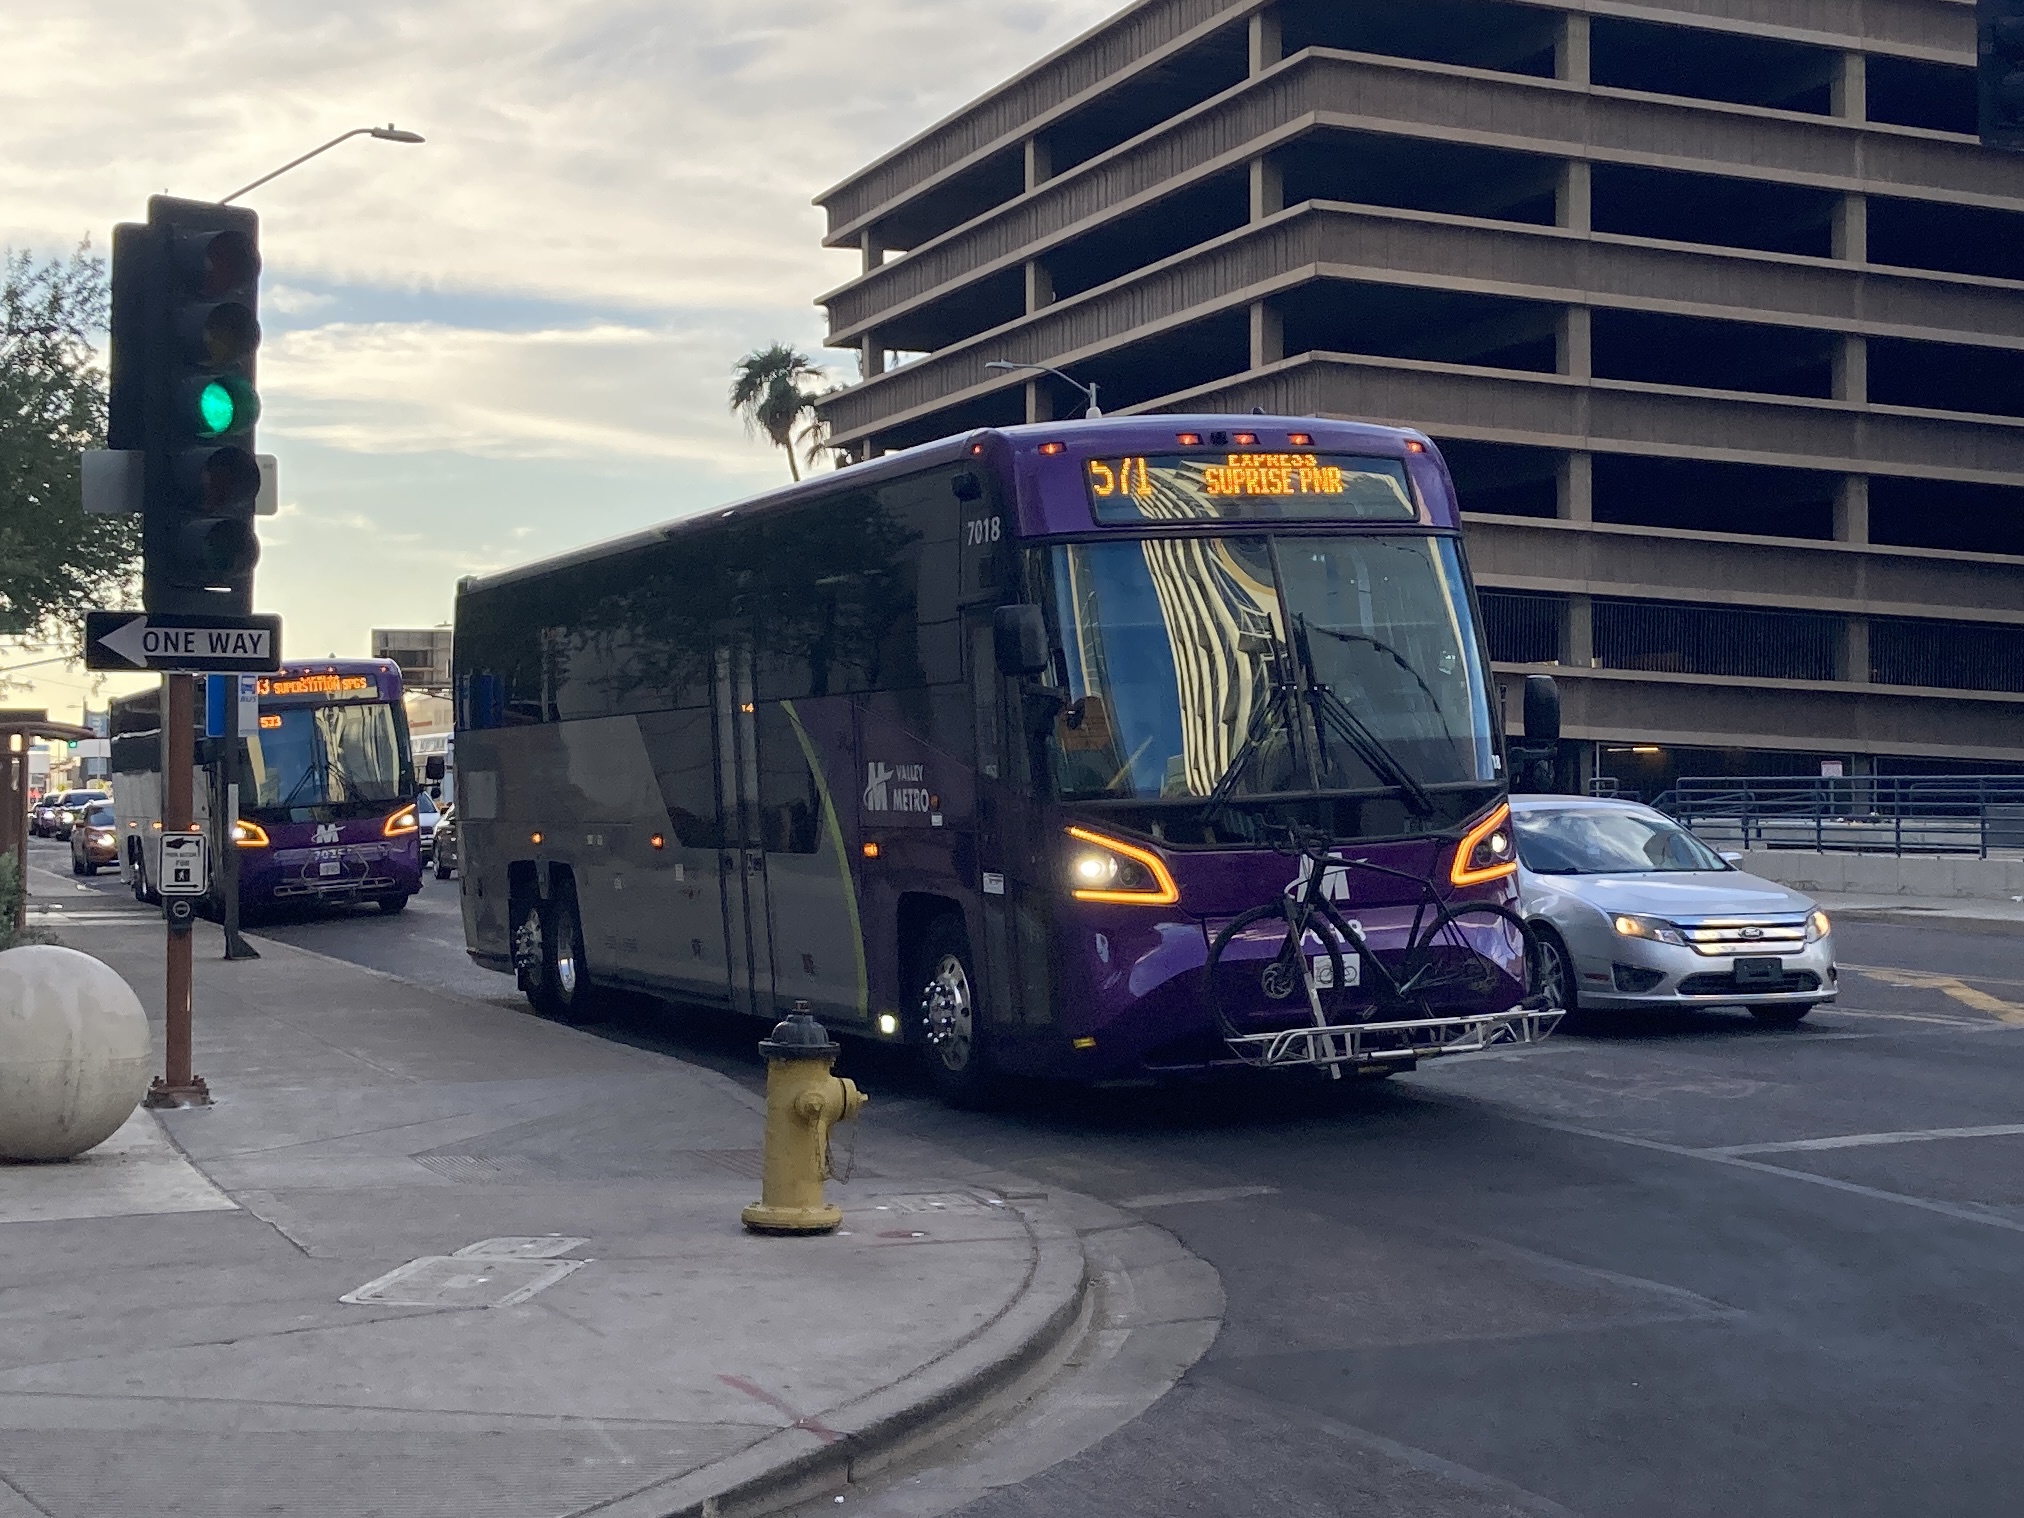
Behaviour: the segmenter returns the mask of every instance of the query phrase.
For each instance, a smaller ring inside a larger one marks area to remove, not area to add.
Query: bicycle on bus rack
[[[1484,940],[1518,944],[1529,983],[1536,938],[1522,918],[1501,904],[1485,901],[1441,902],[1430,878],[1363,859],[1340,858],[1327,834],[1289,825],[1279,851],[1306,861],[1300,888],[1237,915],[1212,940],[1202,982],[1219,1032],[1239,1059],[1260,1066],[1323,1065],[1339,1080],[1342,1065],[1411,1061],[1423,1054],[1466,1052],[1498,1043],[1533,1043],[1549,1034],[1563,1014],[1529,994],[1515,1006],[1484,1013],[1480,1005],[1510,973],[1480,945]],[[1403,950],[1388,960],[1372,948],[1358,923],[1344,919],[1326,893],[1331,872],[1362,870],[1413,883],[1421,892]],[[1280,945],[1273,958],[1237,960],[1270,1000],[1281,1001],[1303,991],[1310,1023],[1270,1031],[1250,1032],[1232,1012],[1231,983],[1247,980],[1245,974],[1219,974],[1227,949],[1242,935],[1267,923],[1280,925]]]

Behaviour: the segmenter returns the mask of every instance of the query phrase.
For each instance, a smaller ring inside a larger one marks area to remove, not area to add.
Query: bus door
[[[766,857],[760,830],[757,719],[751,647],[741,643],[718,650],[715,682],[718,797],[723,831],[719,865],[723,894],[729,986],[733,1010],[770,1019],[776,1012],[771,938],[765,879]]]
[[[1045,842],[1034,834],[1038,810],[1032,799],[1040,792],[1032,768],[1021,683],[998,674],[990,605],[968,612],[964,624],[977,747],[976,845],[984,938],[981,967],[1002,1040],[1009,1042],[1040,1035],[1050,1018],[1049,926],[1043,913],[1052,891],[1042,876]]]

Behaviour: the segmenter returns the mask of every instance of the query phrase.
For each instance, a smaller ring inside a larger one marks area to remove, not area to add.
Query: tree
[[[0,633],[32,637],[79,636],[83,609],[120,604],[131,592],[141,558],[139,518],[87,516],[83,513],[80,492],[80,451],[104,446],[107,412],[106,375],[97,362],[91,338],[107,326],[109,295],[104,261],[90,255],[88,242],[67,258],[38,263],[29,254],[7,251],[0,267]]]
[[[729,408],[743,420],[749,435],[766,437],[786,453],[793,480],[801,479],[796,448],[811,467],[833,452],[828,443],[828,425],[815,409],[818,401],[833,392],[824,370],[788,344],[776,343],[746,355],[734,366]]]

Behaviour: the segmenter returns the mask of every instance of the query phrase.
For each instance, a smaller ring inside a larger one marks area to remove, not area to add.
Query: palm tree
[[[798,482],[797,446],[803,449],[811,466],[826,452],[826,425],[815,411],[816,402],[831,391],[825,371],[789,345],[778,342],[744,356],[735,366],[729,395],[730,409],[743,420],[749,435],[763,435],[786,453],[792,478]]]

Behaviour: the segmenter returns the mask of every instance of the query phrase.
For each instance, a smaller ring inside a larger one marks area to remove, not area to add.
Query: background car
[[[110,801],[110,794],[102,789],[73,789],[45,797],[38,803],[30,818],[31,835],[67,839],[77,819],[89,803]]]
[[[118,866],[119,832],[116,813],[111,801],[87,803],[70,832],[70,848],[73,874],[87,876],[94,875],[101,866]]]
[[[434,831],[431,853],[434,875],[438,880],[449,878],[457,869],[457,846],[456,810],[453,804],[443,809]]]
[[[1762,1021],[1790,1026],[1838,993],[1829,917],[1807,896],[1741,871],[1674,821],[1652,808],[1621,801],[1559,796],[1516,796],[1512,800],[1523,914],[1539,937],[1534,975],[1539,990],[1573,1014],[1585,1010],[1632,1010],[1689,1005],[1742,1005]]]
[[[424,791],[417,794],[416,801],[417,819],[419,828],[418,844],[424,858],[430,857],[433,838],[441,816],[434,797]]]

